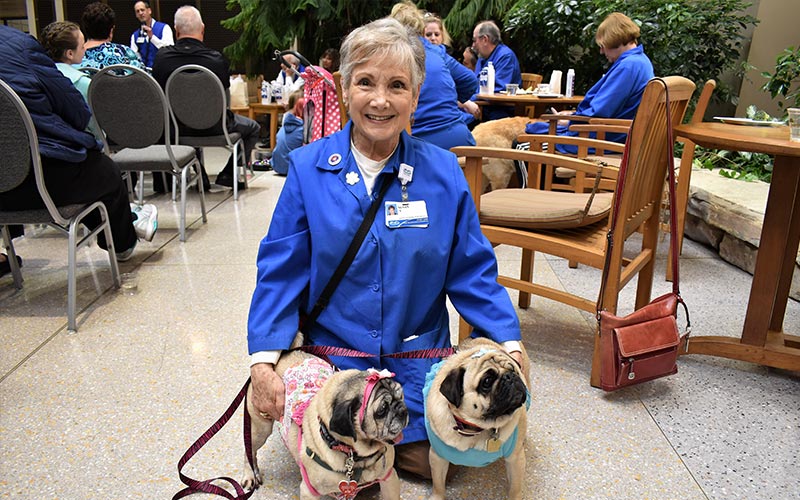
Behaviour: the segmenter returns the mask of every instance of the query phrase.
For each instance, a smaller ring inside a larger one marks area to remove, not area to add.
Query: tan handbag
[[[601,365],[601,389],[610,391],[677,373],[678,349],[687,342],[690,329],[688,309],[680,295],[679,286],[679,268],[676,230],[677,226],[676,215],[675,188],[672,126],[669,111],[669,95],[664,82],[666,91],[667,150],[667,162],[670,210],[670,243],[672,251],[673,292],[658,297],[645,306],[622,318],[603,310],[602,305],[605,284],[609,270],[609,259],[613,245],[613,225],[608,236],[608,245],[597,309],[598,328],[600,337]],[[616,219],[628,162],[628,148],[626,144],[618,176],[618,194],[615,198],[612,220]],[[680,333],[676,319],[678,303],[683,306],[686,317],[686,328],[684,334]]]

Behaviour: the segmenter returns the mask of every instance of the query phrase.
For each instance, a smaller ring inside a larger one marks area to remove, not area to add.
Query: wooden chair
[[[341,129],[344,129],[346,124],[348,120],[348,115],[347,108],[344,101],[343,97],[341,79],[341,73],[337,70],[333,75],[337,98],[338,99],[340,114],[341,125]]]
[[[616,242],[609,257],[610,269],[602,301],[608,311],[616,312],[619,291],[638,274],[638,282],[635,305],[637,309],[649,303],[658,235],[659,211],[666,174],[667,134],[665,120],[665,89],[661,82],[651,81],[646,88],[634,123],[630,131],[629,160],[626,183],[619,200],[619,216],[610,222],[607,216],[594,223],[589,219],[571,227],[559,228],[535,220],[535,216],[517,221],[502,220],[491,216],[501,205],[509,203],[509,191],[526,192],[524,197],[516,196],[515,209],[521,213],[526,205],[543,204],[540,198],[547,196],[551,207],[563,198],[563,204],[592,194],[580,193],[548,192],[534,189],[500,190],[481,196],[481,165],[485,157],[498,157],[523,160],[533,164],[552,164],[598,175],[597,164],[563,155],[496,148],[464,147],[452,148],[456,155],[465,157],[465,172],[481,221],[482,231],[493,245],[511,245],[523,249],[519,277],[501,276],[497,279],[501,285],[519,290],[519,307],[528,309],[533,293],[592,313],[596,312],[596,297],[587,298],[533,282],[534,253],[538,251],[602,269],[606,258],[606,235],[613,224]],[[673,75],[664,79],[669,89],[670,104],[669,109],[674,124],[680,123],[695,87],[690,80]],[[599,387],[599,343],[596,337],[590,384]],[[624,247],[629,237],[641,230],[643,234],[638,249]],[[602,177],[613,178],[616,174],[615,167],[605,167],[599,173]],[[459,333],[462,339],[469,331],[469,327],[462,322]],[[618,191],[614,193],[596,193],[595,197],[618,196]]]
[[[531,89],[531,90],[536,89],[537,85],[542,82],[543,76],[539,74],[533,73],[522,73],[522,84],[521,88],[526,90]]]

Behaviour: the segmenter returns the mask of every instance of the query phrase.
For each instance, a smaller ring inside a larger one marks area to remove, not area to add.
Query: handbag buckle
[[[628,380],[634,380],[635,378],[635,373],[633,370],[633,366],[635,359],[633,358],[629,358],[630,365],[629,368]]]

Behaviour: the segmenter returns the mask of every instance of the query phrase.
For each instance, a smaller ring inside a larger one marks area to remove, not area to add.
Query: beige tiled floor
[[[200,223],[197,195],[190,196],[188,240],[178,241],[175,205],[164,195],[151,198],[160,208],[160,229],[153,243],[140,243],[133,260],[122,265],[122,271],[138,275],[138,291],[129,295],[113,289],[104,253],[95,247],[79,252],[79,332],[66,333],[65,241],[47,229],[33,228],[15,244],[24,261],[24,290],[15,291],[8,275],[0,281],[0,499],[169,498],[181,488],[175,465],[184,451],[225,409],[247,377],[246,318],[255,276],[255,257],[259,241],[265,232],[284,179],[270,173],[259,173],[237,203],[228,192],[210,194],[208,224]],[[795,374],[710,357],[682,357],[679,375],[608,395],[588,386],[588,374],[594,321],[590,315],[540,299],[520,315],[525,343],[533,357],[533,398],[527,435],[526,499],[581,499],[634,498],[668,499],[797,498],[800,487],[800,378]],[[716,259],[712,253],[688,241],[682,261],[684,295],[692,309],[695,332],[737,335],[750,281],[749,276]],[[198,479],[222,475],[240,477],[242,454],[240,415],[188,464],[187,474]],[[299,472],[279,440],[271,440],[259,454],[266,483],[253,499],[297,499]],[[502,463],[482,469],[461,469],[448,486],[449,498],[504,499],[505,479]],[[569,270],[563,260],[537,260],[536,279],[575,289],[593,290],[600,277],[594,269]],[[428,482],[403,477],[402,498],[426,498],[430,491]],[[800,323],[798,306],[790,303],[786,329],[795,331]],[[513,266],[514,251],[498,248],[500,266]],[[632,303],[632,290],[624,290],[621,303]],[[655,293],[668,289],[658,280]],[[362,498],[378,498],[370,490]]]

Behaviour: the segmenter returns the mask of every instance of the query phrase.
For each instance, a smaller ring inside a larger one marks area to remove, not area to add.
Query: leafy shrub
[[[720,82],[720,75],[736,68],[742,45],[744,29],[755,24],[758,20],[742,12],[750,5],[742,0],[640,0],[633,2],[626,0],[519,0],[507,15],[507,27],[523,68],[546,75],[554,69],[565,70],[570,67],[576,69],[576,92],[583,93],[602,76],[604,59],[599,53],[594,38],[597,27],[610,12],[620,11],[631,17],[641,28],[641,43],[652,61],[657,75],[681,75],[693,80],[700,88],[706,80],[713,78],[719,82],[714,97],[725,102],[734,100],[729,89]]]

